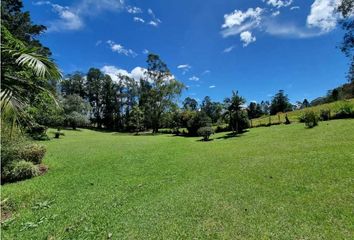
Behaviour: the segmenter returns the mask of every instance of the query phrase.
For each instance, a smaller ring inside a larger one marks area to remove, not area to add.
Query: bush
[[[40,125],[37,124],[29,127],[28,126],[27,132],[29,136],[35,140],[47,140],[49,139],[46,133],[47,129],[47,127]]]
[[[214,131],[212,127],[202,127],[200,128],[199,128],[197,132],[198,132],[198,135],[203,137],[203,141],[208,141],[210,136],[210,135],[214,134]]]
[[[331,112],[329,109],[321,109],[320,112],[320,118],[322,121],[326,121],[330,120]]]
[[[5,167],[2,175],[2,179],[7,182],[12,182],[31,178],[39,175],[39,171],[37,167],[31,162],[29,162],[22,160],[21,161],[15,162]]]
[[[29,144],[31,145],[26,145],[20,152],[20,159],[22,159],[33,163],[34,164],[40,164],[42,161],[46,152],[46,148],[42,145],[36,144]]]
[[[352,104],[348,103],[344,103],[342,104],[341,104],[336,112],[336,113],[334,117],[336,119],[353,118],[354,118],[354,108]]]
[[[312,128],[318,125],[318,122],[319,118],[314,111],[306,111],[300,118],[304,121],[305,124],[308,128]]]
[[[15,161],[17,161],[20,159],[20,155],[19,151],[23,145],[21,141],[11,140],[11,141],[7,139],[3,138],[1,140],[1,172],[3,172],[4,167],[8,166],[10,164]]]

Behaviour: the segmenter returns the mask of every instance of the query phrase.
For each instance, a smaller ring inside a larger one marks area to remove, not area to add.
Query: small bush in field
[[[47,127],[40,125],[33,125],[35,126],[30,126],[27,130],[27,134],[32,138],[35,140],[47,140],[49,139],[46,133],[47,129]]]
[[[312,128],[318,125],[318,122],[319,118],[314,111],[308,111],[304,113],[301,117],[301,120],[302,118],[305,124],[308,128]]]
[[[39,171],[37,167],[32,162],[28,162],[24,160],[20,160],[22,161],[15,162],[5,167],[2,175],[2,179],[7,182],[13,182],[31,178],[39,175]]]
[[[320,112],[320,118],[322,121],[326,121],[330,120],[330,117],[331,113],[329,109],[321,109]]]
[[[40,164],[42,161],[46,152],[46,148],[42,145],[36,144],[28,144],[30,145],[26,145],[20,152],[20,158],[27,161],[31,162],[34,164]]]
[[[199,128],[197,132],[199,136],[202,136],[203,137],[203,141],[208,141],[210,136],[215,133],[214,132],[214,131],[212,127],[202,127],[200,128]]]
[[[346,102],[346,103],[341,104],[336,112],[336,113],[334,117],[336,119],[353,118],[354,118],[354,106],[351,104]]]

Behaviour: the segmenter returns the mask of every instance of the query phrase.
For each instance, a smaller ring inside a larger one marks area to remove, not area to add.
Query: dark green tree
[[[182,104],[183,105],[183,109],[186,110],[192,111],[196,111],[198,107],[198,103],[195,99],[188,97],[186,97]]]
[[[103,102],[102,91],[103,84],[104,78],[104,74],[98,69],[94,68],[90,68],[87,74],[87,79],[86,83],[87,95],[88,100],[92,108],[92,114],[91,121],[99,128],[101,128],[103,123],[102,120],[103,114],[102,110],[103,110],[102,100]]]
[[[85,77],[83,73],[79,72],[75,72],[75,73],[69,75],[64,79],[62,80],[61,85],[61,91],[64,96],[67,95],[71,95],[76,94],[83,98],[86,98],[87,95],[85,87]]]
[[[285,94],[283,90],[279,90],[279,91],[272,99],[270,107],[270,114],[273,115],[274,115],[280,112],[285,112],[290,111],[292,110],[292,106],[287,95]]]
[[[225,116],[228,119],[229,125],[234,134],[235,133],[240,133],[249,126],[247,114],[244,110],[243,112],[243,107],[246,102],[246,101],[243,97],[239,96],[237,91],[233,91],[232,94],[231,98],[226,98],[224,101],[226,109]]]
[[[175,101],[180,95],[184,86],[183,84],[174,78],[167,66],[160,58],[158,55],[153,54],[149,54],[147,61],[148,66],[146,75],[143,81],[148,86],[143,86],[150,90],[144,93],[147,101],[140,101],[143,105],[144,113],[148,117],[152,127],[153,133],[157,133],[161,125],[162,115],[166,112],[171,109]]]

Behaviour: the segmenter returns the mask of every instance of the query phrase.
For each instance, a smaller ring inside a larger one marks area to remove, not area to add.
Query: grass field
[[[287,114],[290,121],[295,122],[299,122],[299,117],[306,111],[313,111],[319,114],[321,110],[330,110],[332,117],[338,109],[344,104],[351,104],[353,109],[354,109],[354,99],[350,99],[348,100],[343,100],[335,102],[323,104],[316,106],[303,109],[299,110],[292,111],[285,114],[286,113],[281,113],[276,115],[270,116],[271,120],[271,123],[278,123],[279,121],[283,123],[285,122],[285,115]],[[255,127],[269,123],[269,116],[265,116],[263,117],[257,118],[252,120],[252,125]]]
[[[354,120],[336,120],[321,123],[317,128],[305,129],[303,124],[282,125],[265,128],[254,128],[239,137],[230,138],[224,133],[215,134],[211,142],[200,142],[198,138],[175,137],[171,135],[141,136],[97,132],[89,130],[75,131],[66,131],[63,138],[46,142],[48,152],[44,161],[50,168],[46,175],[29,180],[2,186],[2,199],[8,198],[6,205],[13,210],[13,216],[2,225],[2,239],[210,239],[354,239]]]

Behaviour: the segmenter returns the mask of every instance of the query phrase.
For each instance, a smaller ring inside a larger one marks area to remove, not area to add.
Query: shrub
[[[336,112],[335,116],[333,117],[336,119],[350,118],[354,118],[354,108],[352,104],[346,102],[342,104],[341,104]]]
[[[202,127],[200,128],[199,128],[197,132],[198,132],[198,135],[203,137],[203,141],[208,141],[210,136],[210,135],[214,134],[214,131],[212,127]]]
[[[33,163],[34,164],[40,164],[46,152],[46,148],[42,145],[36,144],[28,144],[30,145],[26,145],[20,152],[20,159],[22,159]]]
[[[306,111],[301,117],[305,123],[305,124],[308,128],[312,128],[318,125],[318,122],[319,118],[314,111]]]
[[[321,109],[320,112],[320,118],[322,121],[326,121],[330,120],[330,118],[331,114],[330,109]]]
[[[47,127],[40,125],[37,124],[29,127],[28,127],[27,131],[28,135],[34,139],[35,140],[47,140],[49,139],[46,133],[47,129]]]
[[[23,146],[21,141],[11,140],[7,140],[9,139],[2,138],[1,141],[1,172],[3,172],[4,167],[8,166],[10,164],[15,161],[19,160],[20,158],[19,150],[20,150],[22,146]]]
[[[31,162],[29,162],[22,160],[21,161],[15,162],[5,167],[2,176],[3,180],[7,182],[12,182],[31,178],[39,175],[39,171],[37,167]]]

